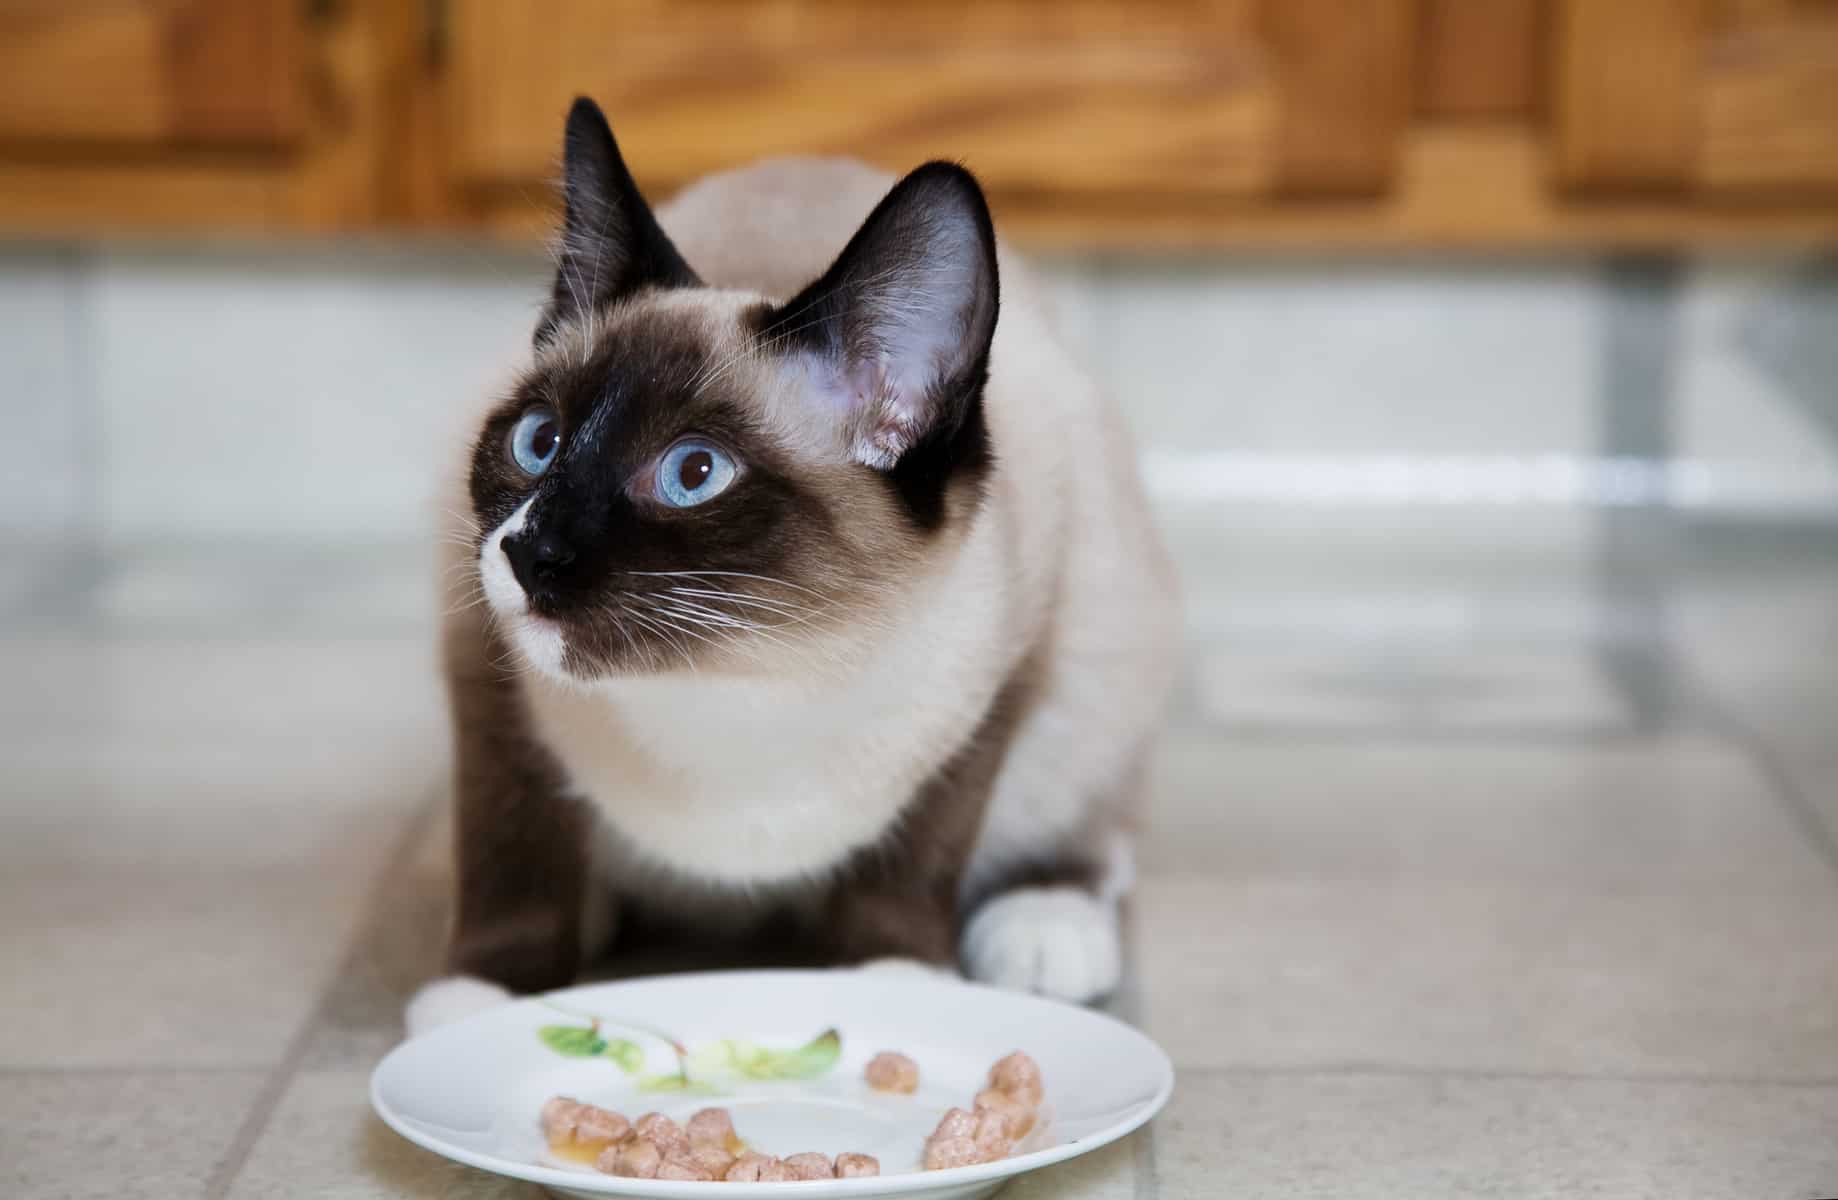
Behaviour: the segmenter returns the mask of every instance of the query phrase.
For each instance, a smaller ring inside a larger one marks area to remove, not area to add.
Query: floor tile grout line
[[[1121,967],[1117,992],[1109,1007],[1114,1014],[1133,1026],[1141,1027],[1144,1017],[1138,924],[1140,917],[1132,895],[1125,895],[1118,903],[1118,920]]]
[[[1699,681],[1692,679],[1688,696],[1694,708],[1703,715],[1709,729],[1732,745],[1761,776],[1768,790],[1831,874],[1833,880],[1838,883],[1838,836],[1826,821],[1765,733],[1739,715]]]
[[[155,1076],[197,1075],[203,1076],[264,1075],[273,1070],[273,1062],[239,1064],[206,1064],[200,1065],[166,1062],[145,1063],[123,1062],[119,1063],[88,1063],[69,1065],[0,1065],[0,1079],[13,1078],[60,1076],[144,1075]]]
[[[85,428],[81,461],[74,465],[83,482],[75,544],[83,547],[82,568],[85,573],[83,596],[89,593],[101,576],[102,549],[107,510],[108,420],[102,396],[98,366],[103,338],[100,311],[103,265],[93,248],[73,244],[66,249],[66,267],[70,283],[66,303],[72,336],[70,340],[72,389],[80,409],[77,419]]]
[[[1140,913],[1132,895],[1127,895],[1119,902],[1119,920],[1121,960],[1121,983],[1111,1006],[1113,1013],[1131,1025],[1142,1029],[1146,1019],[1145,992],[1140,950]],[[1133,1200],[1156,1200],[1160,1193],[1154,1126],[1152,1122],[1134,1134],[1131,1151],[1131,1180]]]
[[[1194,1066],[1176,1065],[1177,1076],[1253,1079],[1264,1078],[1343,1078],[1356,1077],[1576,1084],[1615,1084],[1709,1088],[1766,1088],[1806,1090],[1838,1089],[1838,1076],[1809,1078],[1776,1077],[1764,1075],[1693,1075],[1675,1072],[1636,1072],[1604,1073],[1501,1069],[1469,1067],[1347,1062],[1343,1063]]]
[[[1151,1121],[1136,1133],[1132,1153],[1132,1200],[1157,1200],[1161,1192],[1157,1148],[1157,1121]]]
[[[1600,331],[1598,388],[1594,408],[1600,452],[1606,457],[1667,463],[1674,452],[1676,415],[1675,372],[1684,292],[1690,283],[1686,265],[1675,255],[1636,254],[1609,259],[1598,274]],[[1619,692],[1639,727],[1662,730],[1673,713],[1675,657],[1670,630],[1670,593],[1653,557],[1653,546],[1670,547],[1676,516],[1670,508],[1646,506],[1619,508],[1604,505],[1595,510],[1597,549],[1592,579],[1599,620],[1619,609],[1637,610],[1641,627],[1654,635],[1652,644],[1623,645],[1609,639],[1595,653],[1605,679]]]
[[[440,797],[437,792],[414,811],[368,891],[355,925],[323,987],[264,1084],[215,1169],[204,1192],[205,1200],[222,1200],[241,1173],[258,1140],[267,1129],[287,1088],[294,1080],[321,1025],[345,967],[363,937],[390,882],[414,853],[439,814]]]

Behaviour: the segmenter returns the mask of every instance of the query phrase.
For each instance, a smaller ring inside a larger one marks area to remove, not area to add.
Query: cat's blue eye
[[[556,413],[547,407],[537,406],[525,412],[512,429],[509,440],[510,454],[516,466],[527,475],[534,477],[542,475],[552,463],[558,451],[560,439],[560,427]]]
[[[687,508],[706,502],[726,490],[733,482],[737,473],[736,463],[723,451],[707,441],[691,438],[680,441],[667,450],[659,461],[656,476],[655,491],[659,500],[672,507]]]

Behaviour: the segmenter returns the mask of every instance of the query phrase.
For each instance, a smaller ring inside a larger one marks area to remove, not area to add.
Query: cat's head
[[[868,216],[827,271],[789,299],[707,287],[668,239],[637,188],[598,106],[577,100],[566,123],[563,186],[565,213],[556,280],[535,334],[533,362],[480,430],[470,465],[480,584],[505,639],[529,665],[577,681],[653,670],[760,668],[791,654],[835,658],[842,643],[859,645],[954,548],[980,501],[991,460],[981,398],[999,301],[996,250],[988,209],[975,179],[954,164],[928,163],[903,178]]]

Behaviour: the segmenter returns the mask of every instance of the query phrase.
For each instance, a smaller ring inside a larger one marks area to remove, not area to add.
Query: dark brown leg
[[[836,890],[828,911],[828,925],[837,962],[856,963],[884,957],[910,958],[945,966],[955,962],[957,922],[953,895],[942,882],[928,889],[922,880],[884,879],[858,882]]]
[[[509,668],[494,665],[506,648],[479,626],[450,630],[447,664],[455,737],[457,903],[448,959],[450,972],[480,977],[517,992],[541,991],[572,983],[581,964],[583,915],[589,879],[590,814],[581,802],[564,794],[562,772],[551,754],[534,737],[517,678]]]
[[[1037,674],[1030,655],[1009,679],[962,750],[919,789],[895,836],[858,856],[832,895],[827,915],[836,958],[847,963],[882,957],[906,957],[939,964],[956,964],[958,936],[967,911],[959,912],[958,893],[962,873],[974,847],[991,791],[1016,727],[1036,691]]]

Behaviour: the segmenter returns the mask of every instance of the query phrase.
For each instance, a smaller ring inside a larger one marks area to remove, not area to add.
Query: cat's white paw
[[[858,970],[880,974],[921,976],[930,978],[954,980],[959,978],[958,972],[951,967],[906,957],[884,957],[864,961],[857,965]]]
[[[960,952],[969,976],[980,981],[1079,1002],[1091,1001],[1116,989],[1121,973],[1121,946],[1115,905],[1074,887],[1017,888],[986,903],[973,914],[961,938]]]
[[[407,1004],[405,1011],[405,1024],[408,1037],[412,1038],[433,1029],[510,1000],[512,994],[500,986],[471,976],[451,976],[434,980],[420,988]]]

